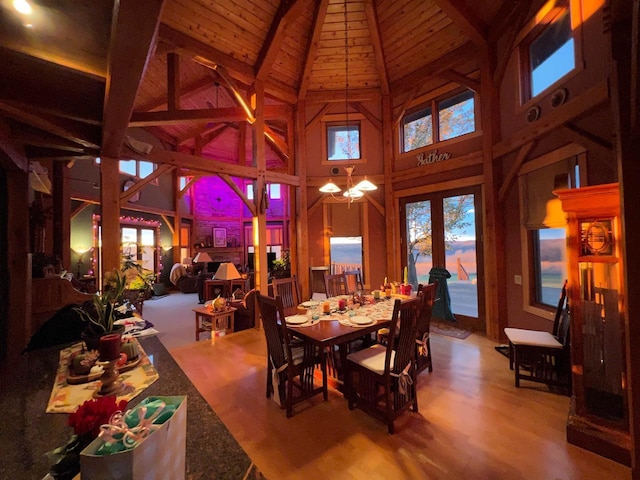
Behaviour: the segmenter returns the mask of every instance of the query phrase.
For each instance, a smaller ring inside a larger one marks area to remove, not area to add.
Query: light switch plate
[[[521,275],[514,275],[514,283],[517,285],[521,285],[522,283],[522,279]]]

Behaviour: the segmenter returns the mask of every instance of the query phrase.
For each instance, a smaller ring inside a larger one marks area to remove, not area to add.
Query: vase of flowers
[[[49,475],[55,479],[73,479],[80,471],[80,452],[90,444],[99,435],[101,425],[108,424],[115,412],[124,412],[128,404],[126,400],[117,401],[116,396],[105,396],[85,401],[75,412],[69,415],[67,424],[72,427],[74,433],[66,444],[47,453],[48,458],[53,462]]]

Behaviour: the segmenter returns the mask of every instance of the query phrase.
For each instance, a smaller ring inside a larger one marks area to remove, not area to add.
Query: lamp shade
[[[209,254],[206,252],[200,252],[195,256],[194,261],[196,263],[208,263],[213,261]]]
[[[214,279],[225,280],[232,280],[241,278],[240,274],[236,268],[235,265],[229,262],[225,262],[220,265],[214,275]]]
[[[377,186],[365,178],[365,179],[358,183],[355,187],[357,190],[362,191],[372,191],[377,189]]]
[[[325,193],[337,193],[341,191],[341,189],[336,185],[332,182],[329,182],[323,186],[319,188],[319,191]]]

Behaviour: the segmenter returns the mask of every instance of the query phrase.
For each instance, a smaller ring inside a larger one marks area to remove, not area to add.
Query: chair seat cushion
[[[563,345],[549,332],[512,328],[505,328],[504,331],[510,342],[514,345],[526,345],[562,349]]]
[[[387,347],[379,344],[376,344],[368,348],[352,353],[347,356],[347,360],[362,366],[376,373],[381,375],[384,373],[385,365],[385,358]],[[391,356],[391,365],[393,365],[395,351],[392,351]]]

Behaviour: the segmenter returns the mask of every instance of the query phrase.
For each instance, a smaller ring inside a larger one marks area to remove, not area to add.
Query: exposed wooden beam
[[[364,3],[367,20],[370,36],[373,46],[377,70],[383,96],[389,93],[389,82],[381,36],[376,9],[373,0],[365,0]]]
[[[276,152],[282,158],[284,162],[288,162],[289,158],[289,148],[285,141],[283,141],[277,133],[273,131],[274,130],[265,124],[264,128],[265,132],[265,137],[270,144],[276,151]]]
[[[235,192],[249,210],[252,216],[256,216],[256,209],[255,205],[251,199],[250,201],[242,190],[233,180],[229,175],[225,174],[219,174],[218,176]]]
[[[373,205],[383,218],[385,215],[385,208],[383,205],[370,195],[365,195],[364,198],[365,200]]]
[[[345,90],[327,90],[325,91],[308,91],[304,100],[308,103],[329,103],[344,102]],[[380,101],[381,97],[381,93],[379,89],[349,89],[349,101]]]
[[[208,68],[214,69],[220,65],[225,67],[228,71],[230,76],[246,85],[252,85],[256,79],[253,67],[193,38],[162,23],[159,29],[160,38],[174,45],[176,52]],[[265,83],[265,92],[289,103],[294,103],[298,93],[290,86],[272,80]]]
[[[329,3],[329,0],[320,0],[317,4],[314,17],[314,21],[312,31],[307,48],[300,80],[300,86],[298,94],[298,99],[304,99],[306,98],[309,81],[311,77],[313,65],[315,61],[324,22],[326,16]]]
[[[426,77],[434,76],[443,71],[450,69],[476,55],[477,55],[477,50],[472,42],[468,42],[446,54],[434,61],[420,68],[391,84],[391,90],[395,96],[404,91],[413,89],[416,83],[424,81]]]
[[[263,46],[255,63],[256,78],[263,81],[267,79],[274,63],[280,51],[286,37],[288,28],[294,23],[297,18],[309,4],[308,0],[283,0],[280,4],[275,16],[271,24],[270,29],[263,43]]]
[[[15,129],[14,138],[17,141],[26,145],[31,145],[39,147],[55,149],[78,153],[85,153],[87,149],[77,143],[72,141],[47,132],[32,128],[24,125],[23,128]]]
[[[17,145],[12,138],[11,129],[7,123],[0,117],[0,148],[13,163],[4,167],[8,170],[12,170],[16,168],[24,172],[28,172],[29,168],[29,162],[21,145]],[[1,162],[2,155],[0,155],[0,160]]]
[[[204,92],[214,87],[215,84],[209,75],[208,76],[193,82],[180,89],[180,99],[186,99]],[[135,111],[143,112],[150,111],[167,106],[167,98],[164,94],[163,96],[152,100],[147,103],[140,106]]]
[[[529,5],[520,5],[522,0],[515,0],[512,2],[504,2],[503,6],[500,10],[497,16],[498,21],[506,20],[506,23],[500,23],[500,25],[493,25],[491,31],[496,33],[500,32],[501,41],[499,43],[497,38],[494,39],[490,34],[490,43],[496,46],[497,62],[496,70],[494,74],[494,81],[497,85],[501,85],[509,61],[514,48],[516,47],[516,39],[524,24],[529,12]],[[510,8],[509,12],[503,12],[504,8]],[[498,52],[498,45],[504,45]]]
[[[529,154],[535,145],[536,141],[531,141],[521,147],[516,159],[509,171],[498,192],[498,202],[503,203],[504,199],[514,183],[518,175],[518,173],[522,165],[527,161]]]
[[[71,211],[70,215],[70,219],[73,219],[80,213],[85,209],[91,205],[92,205],[92,203],[84,201],[81,202],[76,208]]]
[[[212,140],[223,130],[227,128],[231,123],[217,123],[213,125],[207,123],[206,125],[191,129],[181,137],[176,140],[177,145],[182,145],[190,141],[194,140],[197,136],[205,137],[213,135]]]
[[[488,35],[487,31],[487,27],[467,4],[464,0],[434,0],[434,3],[438,5],[447,16],[453,21],[456,26],[462,30],[463,34],[469,38],[476,46],[481,47],[486,44]]]
[[[398,125],[408,108],[411,103],[420,89],[421,89],[423,85],[425,80],[423,80],[416,83],[409,93],[404,102],[400,108],[396,113],[393,123],[396,127]]]
[[[229,125],[227,124],[223,124],[218,126],[221,127],[206,134],[197,136],[196,139],[199,139],[200,148],[203,148],[217,138],[221,134],[226,130]]]
[[[502,156],[539,137],[571,121],[580,116],[585,114],[599,106],[609,99],[609,94],[608,81],[604,81],[588,90],[576,98],[559,107],[531,125],[516,132],[509,138],[494,145],[493,148],[493,156],[496,158]]]
[[[614,146],[612,143],[594,134],[583,129],[572,123],[567,123],[565,126],[566,129],[572,132],[579,137],[588,142],[589,145],[596,145],[601,148],[611,151],[613,150]]]
[[[186,193],[202,176],[200,175],[194,175],[187,183],[183,189],[179,191],[178,195],[178,199],[181,199]]]
[[[125,138],[139,86],[147,66],[153,54],[161,12],[164,0],[139,0],[135,2],[119,2],[114,10],[114,16],[109,54],[103,118],[103,134],[101,152],[105,156],[118,158]]]
[[[330,104],[326,103],[328,104],[323,105],[323,106],[318,112],[305,126],[305,132],[309,132],[310,129],[318,122],[319,122],[329,109],[330,108]]]
[[[371,112],[359,102],[349,102],[349,105],[367,118],[367,119],[380,133],[382,130],[382,121],[379,119]]]
[[[134,195],[140,191],[151,182],[165,173],[172,171],[175,167],[171,165],[167,165],[165,164],[158,167],[149,175],[143,179],[139,180],[131,187],[127,190],[120,193],[120,200],[121,204],[130,200]]]
[[[247,121],[247,114],[241,107],[228,107],[226,108],[201,109],[187,110],[144,112],[134,113],[129,124],[130,127],[139,127],[159,125],[179,125],[205,121],[218,123]]]
[[[171,112],[180,109],[180,56],[177,54],[172,52],[167,54],[167,110]]]
[[[175,232],[175,229],[173,225],[173,222],[169,221],[168,217],[167,216],[163,214],[164,215],[160,215],[165,224],[170,231],[172,235],[173,236]]]
[[[35,114],[28,110],[22,108],[18,108],[5,102],[0,101],[0,111],[22,123],[24,123],[58,136],[67,139],[85,147],[95,149],[99,149],[100,137],[100,132],[98,127],[70,120],[53,117],[45,114]]]
[[[449,81],[456,83],[469,89],[479,94],[481,86],[479,81],[470,78],[465,75],[459,73],[452,69],[449,69],[439,73],[437,76]]]
[[[251,179],[257,179],[258,175],[258,170],[254,167],[238,165],[203,157],[177,152],[173,152],[160,149],[154,149],[147,154],[142,154],[131,150],[128,146],[124,145],[124,149],[123,158],[127,158],[152,162],[158,164],[168,164],[179,168],[191,170],[195,172],[212,175],[225,174],[235,177]],[[289,185],[298,186],[299,182],[298,177],[279,172],[267,171],[265,174],[267,181],[271,183],[281,183]]]

